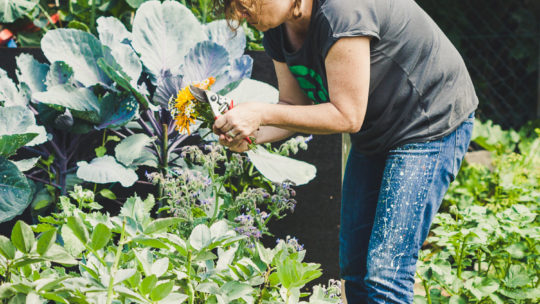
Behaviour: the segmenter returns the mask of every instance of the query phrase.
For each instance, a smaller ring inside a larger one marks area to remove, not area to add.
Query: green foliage
[[[177,227],[182,220],[178,218],[152,218],[149,212],[155,204],[152,195],[144,200],[135,196],[129,199],[118,216],[113,217],[99,212],[86,213],[69,202],[68,197],[64,199],[62,212],[41,219],[41,224],[31,227],[20,221],[14,227],[11,238],[0,237],[0,274],[2,278],[0,297],[3,301],[44,301],[49,300],[61,303],[85,302],[176,303],[271,303],[277,302],[300,303],[300,290],[305,284],[321,275],[318,264],[303,263],[305,252],[284,241],[279,241],[275,248],[265,248],[257,241],[253,247],[248,246],[247,239],[230,228],[231,221],[219,220],[210,225],[198,223],[185,238],[178,236]],[[328,289],[317,286],[308,303],[336,303],[336,287],[332,285]],[[83,189],[71,195],[79,198],[86,193]],[[37,247],[34,231],[41,231],[37,238]],[[69,248],[80,247],[80,251],[74,251]]]
[[[476,164],[465,164],[446,196],[442,209],[446,211],[439,213],[436,217],[428,240],[429,246],[421,252],[417,274],[429,295],[415,297],[415,303],[535,303],[540,297],[540,273],[539,252],[540,221],[538,205],[540,198],[540,129],[534,129],[533,124],[529,124],[519,132],[511,131],[504,131],[488,122],[476,124],[473,139],[476,143],[492,152],[492,169]]]
[[[17,41],[19,45],[26,47],[39,46],[39,42],[44,34],[49,30],[61,27],[80,30],[94,34],[97,34],[98,21],[99,17],[114,17],[118,19],[130,30],[133,25],[133,14],[146,0],[100,0],[92,1],[74,0],[60,1],[52,5],[38,5],[39,0],[0,0],[0,23],[12,23],[19,20],[13,27],[15,29],[19,28],[21,23],[32,22],[40,30],[36,32],[17,32]],[[190,9],[200,22],[206,24],[219,19],[223,19],[224,15],[213,8],[212,0],[183,0],[178,1]],[[244,27],[248,41],[248,50],[262,50],[262,33],[244,22]],[[55,24],[51,22],[53,14],[58,14],[59,22]]]

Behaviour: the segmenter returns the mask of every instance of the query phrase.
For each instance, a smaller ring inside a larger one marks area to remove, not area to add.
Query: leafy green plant
[[[151,218],[149,212],[155,203],[152,195],[144,200],[135,196],[128,200],[118,215],[113,217],[99,212],[83,212],[66,197],[62,201],[62,212],[41,219],[41,224],[31,227],[20,221],[15,225],[10,239],[0,236],[0,298],[4,301],[54,301],[59,303],[88,302],[112,303],[117,301],[135,303],[267,303],[277,302],[298,303],[301,296],[300,289],[308,282],[320,276],[321,272],[316,264],[302,262],[305,252],[285,241],[279,241],[275,249],[265,248],[258,242],[254,248],[246,248],[246,237],[235,232],[226,220],[215,221],[212,225],[200,224],[194,226],[187,237],[178,237],[175,227],[184,219],[176,218]],[[316,285],[308,303],[337,303],[337,289],[332,285],[327,288]],[[87,192],[81,189],[71,195],[76,200],[92,201]],[[35,232],[39,233],[36,240]]]
[[[476,143],[492,152],[492,170],[479,164],[466,164],[450,188],[443,203],[443,212],[436,216],[427,247],[421,253],[418,265],[417,277],[423,285],[427,296],[415,295],[415,303],[536,303],[540,296],[539,240],[540,222],[538,215],[540,169],[540,130],[531,123],[519,132],[511,131],[504,131],[488,122],[475,124],[473,139]]]

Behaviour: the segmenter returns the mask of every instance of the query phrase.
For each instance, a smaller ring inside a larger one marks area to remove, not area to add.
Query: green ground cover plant
[[[488,121],[487,123],[476,122],[472,142],[491,152],[491,168],[479,164],[469,163],[464,166],[446,195],[441,212],[437,215],[425,248],[421,253],[418,265],[417,277],[425,288],[426,296],[415,295],[415,303],[537,303],[540,298],[540,221],[539,217],[540,187],[540,129],[531,122],[525,126],[518,132],[512,130],[506,131]]]

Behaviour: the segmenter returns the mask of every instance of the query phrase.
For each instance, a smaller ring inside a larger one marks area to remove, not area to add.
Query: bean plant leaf
[[[134,81],[138,80],[142,71],[142,65],[139,58],[133,49],[130,44],[132,39],[131,33],[127,31],[123,23],[119,20],[113,17],[101,17],[97,19],[97,30],[99,34],[100,41],[106,46],[110,48],[112,55],[125,73]]]
[[[494,280],[490,278],[484,277],[474,277],[465,282],[464,287],[468,289],[476,298],[478,300],[480,300],[492,293],[496,291],[499,287],[499,283]]]
[[[5,222],[22,213],[27,207],[31,201],[32,190],[26,178],[17,168],[12,162],[0,156],[0,176],[2,177],[0,180],[0,222]]]
[[[45,258],[49,260],[63,265],[70,266],[77,265],[78,261],[71,255],[70,254],[65,248],[61,246],[56,244],[52,244],[51,246],[44,255]],[[67,240],[64,241],[67,242]]]
[[[142,231],[146,234],[151,234],[168,228],[169,227],[182,222],[185,221],[183,218],[169,217],[171,218],[164,218],[158,219],[151,221],[147,227]]]
[[[172,280],[165,283],[160,284],[154,287],[151,292],[150,294],[150,298],[154,301],[159,301],[163,299],[168,296],[171,292],[174,286],[174,280],[173,282]]]
[[[67,225],[73,232],[76,237],[84,244],[88,243],[89,238],[89,234],[87,229],[84,223],[80,217],[78,216],[71,216],[67,218]]]
[[[153,140],[152,138],[144,134],[135,134],[126,138],[115,147],[115,156],[118,161],[126,166],[130,166],[136,159],[140,158],[145,147],[150,144]]]
[[[39,0],[0,0],[0,23],[11,23],[18,19],[26,14],[36,6]]]
[[[153,274],[148,276],[143,279],[140,285],[140,289],[143,294],[149,294],[153,289],[157,282],[157,278],[156,275]]]
[[[30,227],[24,221],[17,221],[12,230],[11,236],[11,240],[14,246],[20,251],[24,253],[28,253],[30,252],[35,241],[34,233]]]
[[[226,49],[215,42],[208,41],[204,41],[198,43],[189,51],[184,60],[184,64],[181,68],[184,82],[184,86],[194,82],[199,82],[212,76],[218,79],[225,71],[230,66],[229,61],[229,55]]]
[[[179,69],[183,62],[184,57],[193,46],[197,43],[206,40],[207,36],[202,25],[188,8],[175,1],[168,1],[161,3],[158,1],[149,1],[142,4],[137,11],[133,23],[133,47],[138,52],[146,70],[150,73],[153,82],[155,83],[162,70],[169,70],[175,75],[181,74]]]
[[[64,242],[63,248],[71,255],[74,256],[79,256],[85,249],[84,245],[76,236],[72,229],[70,228],[66,225],[65,225],[60,229],[60,233],[62,238]]]
[[[56,239],[56,229],[52,229],[42,233],[37,243],[37,251],[40,255],[44,255],[51,246],[55,243]]]
[[[193,229],[191,234],[189,238],[189,244],[195,249],[200,251],[202,249],[206,247],[210,244],[211,240],[211,234],[210,230],[207,226],[203,224],[199,224]]]
[[[4,236],[0,235],[0,254],[4,256],[6,259],[10,260],[14,259],[15,255],[16,248],[13,245],[9,239]]]
[[[143,200],[137,196],[135,196],[128,198],[122,207],[119,215],[129,217],[142,224],[143,225],[147,224],[151,219],[149,214],[155,204],[153,196],[149,195],[147,199]],[[149,227],[146,228],[149,229]]]
[[[110,229],[104,224],[103,223],[99,223],[92,232],[90,247],[95,250],[99,250],[103,248],[109,241],[112,235],[112,233]]]
[[[115,60],[111,53],[110,49],[102,44],[98,39],[88,32],[72,29],[55,29],[57,30],[47,32],[41,41],[41,47],[45,55],[50,62],[63,61],[69,65],[74,70],[74,79],[78,81],[87,87],[97,84],[108,86],[111,82],[110,78],[100,69],[97,63],[98,59],[103,58],[107,62],[112,64]]]
[[[505,279],[504,277],[504,282],[506,286],[512,288],[516,288],[528,285],[531,281],[527,273],[527,269],[522,265],[511,265],[508,270]]]
[[[22,90],[24,90],[27,96],[31,96],[32,93],[37,92],[43,92],[46,88],[45,82],[46,76],[49,70],[49,65],[41,63],[34,59],[33,55],[25,54],[24,53],[16,57],[17,69],[17,77]]]
[[[120,182],[121,186],[128,187],[134,184],[138,179],[137,175],[134,170],[127,168],[120,164],[111,156],[105,154],[105,156],[93,159],[90,163],[83,161],[78,162],[77,178],[78,177],[86,181],[103,184],[108,183]]]

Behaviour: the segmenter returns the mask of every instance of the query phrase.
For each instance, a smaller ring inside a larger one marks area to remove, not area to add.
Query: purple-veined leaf
[[[202,25],[188,8],[175,1],[168,1],[161,3],[158,1],[149,1],[142,4],[137,11],[133,23],[133,47],[138,52],[146,70],[148,71],[154,85],[162,70],[170,70],[173,75],[181,74],[179,70],[183,63],[185,56],[188,52],[196,43],[206,40],[207,36]]]
[[[202,81],[212,76],[212,77],[219,78],[230,66],[228,58],[229,58],[228,53],[225,48],[214,42],[209,41],[205,41],[199,43],[192,48],[186,56],[181,71],[184,86],[188,85],[194,82]]]
[[[157,80],[157,86],[153,98],[153,102],[162,106],[163,107],[168,108],[168,102],[171,97],[175,97],[182,88],[183,82],[183,77],[180,75],[174,75],[168,70],[161,71],[162,72]]]

